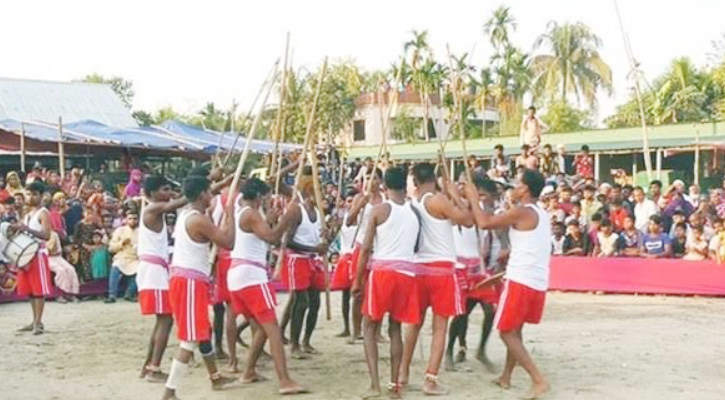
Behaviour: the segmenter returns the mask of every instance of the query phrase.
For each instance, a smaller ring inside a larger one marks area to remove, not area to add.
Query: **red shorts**
[[[431,263],[421,263],[421,266],[428,268],[445,268],[450,269],[450,274],[440,273],[416,276],[421,314],[430,306],[436,316],[452,317],[464,314],[465,310],[464,301],[454,269],[454,262],[433,262]]]
[[[160,289],[148,289],[139,291],[138,299],[142,315],[168,315],[172,313],[169,298],[169,291]]]
[[[169,297],[171,308],[177,327],[177,333],[178,339],[182,341],[201,342],[210,340],[211,334],[211,327],[209,321],[208,309],[209,305],[209,284],[203,281],[183,277],[173,276],[170,281],[169,288]]]
[[[331,283],[330,290],[350,290],[354,276],[354,267],[351,261],[352,259],[352,253],[342,254],[338,262],[331,279]]]
[[[466,298],[469,299],[475,300],[489,304],[494,305],[498,304],[503,288],[503,284],[499,282],[487,286],[483,288],[475,288],[476,285],[491,276],[485,272],[485,274],[479,275],[468,274],[468,280],[467,287],[469,288],[466,294]]]
[[[49,265],[48,254],[45,249],[41,249],[27,266],[21,269],[17,273],[17,294],[21,296],[40,297],[47,297],[51,296],[53,289],[53,282]]]
[[[229,303],[231,299],[227,284],[227,276],[231,263],[231,258],[229,254],[220,254],[217,259],[216,264],[214,288],[213,289],[212,304]]]
[[[284,285],[291,291],[303,291],[311,288],[319,290],[325,290],[325,274],[324,267],[319,259],[305,256],[297,256],[285,254],[284,268],[281,273],[281,279]]]
[[[233,310],[236,315],[242,315],[248,319],[254,319],[257,323],[262,324],[271,323],[276,321],[276,317],[275,308],[277,304],[274,291],[270,289],[267,283],[263,284],[251,286],[231,292],[231,305]]]
[[[495,317],[494,323],[498,330],[504,332],[520,329],[525,323],[538,324],[542,317],[545,301],[546,291],[539,291],[519,283],[507,280],[504,285],[502,296],[501,294],[500,304]]]
[[[416,277],[390,270],[371,270],[366,283],[361,313],[373,321],[381,321],[385,314],[389,313],[392,319],[400,323],[415,324],[421,324],[421,316],[416,287]]]

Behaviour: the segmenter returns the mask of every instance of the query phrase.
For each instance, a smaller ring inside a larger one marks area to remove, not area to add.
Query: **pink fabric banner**
[[[582,257],[552,257],[551,265],[550,290],[575,291],[601,291],[609,293],[628,293],[686,295],[725,296],[725,266],[711,261],[688,261],[677,259],[662,259],[652,260],[640,258],[604,258]]]

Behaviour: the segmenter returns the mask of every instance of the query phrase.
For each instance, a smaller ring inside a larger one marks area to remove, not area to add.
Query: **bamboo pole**
[[[697,124],[696,127],[695,150],[694,153],[694,183],[699,186],[700,176],[700,133],[699,124]]]
[[[20,157],[20,167],[22,172],[26,172],[26,144],[25,137],[26,139],[25,123],[21,121],[21,133],[20,148],[21,152]]]
[[[58,145],[59,167],[59,172],[61,177],[61,181],[63,181],[65,177],[65,158],[63,138],[63,129],[62,118],[63,117],[59,116],[58,121],[58,132],[59,136]]]
[[[275,125],[274,140],[274,147],[270,164],[270,174],[273,175],[277,166],[276,160],[279,155],[279,146],[282,136],[284,135],[283,130],[283,126],[284,106],[286,98],[286,92],[288,77],[287,78],[288,70],[289,44],[290,42],[290,33],[287,31],[284,59],[283,65],[282,80],[280,89],[279,104]],[[276,189],[275,193],[278,193],[278,185],[274,188]]]

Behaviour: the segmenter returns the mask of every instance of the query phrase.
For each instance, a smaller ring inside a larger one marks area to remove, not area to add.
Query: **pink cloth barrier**
[[[677,259],[662,259],[652,260],[640,258],[603,258],[581,257],[552,257],[551,263],[550,290],[575,291],[601,291],[609,293],[627,293],[684,295],[725,296],[725,265],[719,265],[712,261],[688,261]]]

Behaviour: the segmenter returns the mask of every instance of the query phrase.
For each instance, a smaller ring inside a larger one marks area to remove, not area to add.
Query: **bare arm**
[[[357,194],[354,200],[346,221],[348,226],[357,225],[359,218],[360,212],[364,209],[365,205],[369,202],[369,195]]]
[[[207,240],[218,246],[228,250],[233,248],[235,237],[233,219],[231,210],[227,210],[222,220],[221,227],[217,228],[208,216],[201,214],[190,216],[186,223],[186,227],[192,239]]]
[[[253,212],[251,212],[240,221],[240,228],[245,231],[250,231],[263,240],[271,244],[278,244],[281,238],[288,228],[291,222],[290,214],[286,214],[282,216],[279,222],[273,229],[268,224],[255,209]]]
[[[359,294],[362,287],[363,278],[373,247],[377,227],[380,223],[381,219],[381,214],[384,212],[388,212],[390,205],[386,204],[381,204],[381,205],[374,207],[371,213],[370,220],[366,227],[365,238],[361,246],[360,254],[356,268],[355,279],[353,284],[352,293]]]
[[[47,211],[43,211],[38,214],[41,226],[41,230],[34,230],[24,225],[22,226],[22,230],[40,240],[45,241],[49,240],[52,229],[48,212]]]
[[[164,214],[174,212],[178,209],[188,204],[186,197],[182,196],[183,197],[166,202],[150,203],[144,207],[143,220],[144,225],[158,232],[160,232],[162,226],[161,219]]]
[[[448,198],[444,198],[448,204],[440,204],[443,208],[443,212],[446,217],[455,223],[467,227],[472,227],[474,223],[473,215],[468,205],[464,203],[455,184],[446,181],[445,185],[449,194]]]

